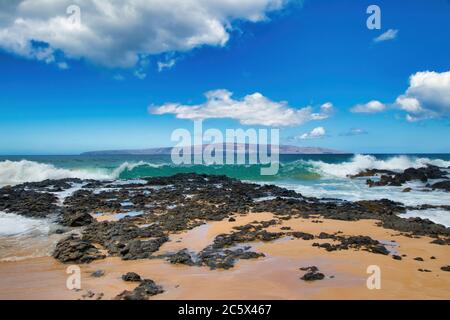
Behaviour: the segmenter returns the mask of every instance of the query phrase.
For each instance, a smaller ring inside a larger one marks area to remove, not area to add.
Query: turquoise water
[[[446,168],[450,167],[450,154],[382,155],[284,155],[280,156],[279,173],[273,176],[264,176],[260,174],[261,165],[172,165],[170,156],[157,155],[153,156],[7,156],[0,157],[0,186],[16,184],[47,179],[75,178],[90,179],[134,179],[142,177],[161,176],[167,176],[184,172],[191,172],[211,174],[221,174],[247,181],[276,184],[299,192],[307,196],[334,198],[353,201],[366,199],[371,200],[385,198],[401,202],[407,205],[432,204],[450,204],[450,198],[448,193],[438,191],[428,192],[422,192],[423,185],[419,182],[412,182],[407,185],[413,188],[413,192],[407,193],[402,192],[406,186],[398,187],[388,187],[368,188],[364,179],[349,179],[348,176],[370,168],[394,170],[400,171],[410,167],[420,167],[431,164]]]
[[[150,176],[165,176],[183,172],[191,172],[213,174],[224,174],[234,178],[245,180],[264,181],[291,181],[296,182],[316,180],[326,177],[339,177],[343,178],[348,174],[354,174],[361,170],[375,167],[382,169],[402,170],[408,167],[428,163],[448,167],[450,163],[450,154],[423,154],[419,155],[287,155],[280,155],[280,168],[278,174],[274,176],[260,176],[261,165],[190,165],[176,166],[172,164],[170,156],[153,155],[149,156],[29,156],[0,156],[0,185],[12,181],[7,181],[6,175],[22,175],[28,160],[28,168],[32,171],[33,163],[49,165],[57,169],[62,169],[80,173],[80,177],[84,175],[101,178],[106,177],[122,179],[136,178]],[[20,177],[23,182],[33,180],[33,173],[29,172],[30,177]],[[48,175],[52,176],[51,168],[39,168],[43,170],[49,170]],[[45,175],[45,172],[39,172],[39,175]]]

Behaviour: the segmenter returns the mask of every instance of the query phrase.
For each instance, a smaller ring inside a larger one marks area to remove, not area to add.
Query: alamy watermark
[[[75,27],[80,27],[81,25],[81,8],[77,5],[71,5],[66,8],[66,11],[67,17],[69,24],[70,25],[71,25]]]
[[[371,30],[380,30],[381,28],[381,8],[377,5],[370,5],[367,9],[366,13],[371,15],[367,18],[366,24],[368,29]]]
[[[371,275],[367,278],[366,285],[369,290],[380,290],[381,288],[381,269],[379,266],[375,265],[370,265],[369,267],[368,265],[366,272]]]
[[[68,276],[66,282],[66,286],[68,290],[81,290],[81,270],[79,266],[75,265],[71,265],[67,267],[66,272],[66,273],[70,275]]]
[[[200,119],[194,122],[194,131],[192,135],[189,130],[180,128],[173,131],[171,138],[172,142],[177,142],[176,146],[172,149],[171,156],[172,162],[177,165],[189,165],[193,164],[220,165],[261,165],[260,174],[265,176],[277,174],[279,169],[279,129],[248,129],[244,131],[243,129],[226,129],[225,134],[219,129],[210,128],[203,132],[203,123]]]

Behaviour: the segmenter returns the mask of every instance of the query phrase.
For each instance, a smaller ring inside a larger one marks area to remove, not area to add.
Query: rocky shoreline
[[[442,168],[432,165],[428,165],[420,168],[410,168],[406,169],[402,172],[396,172],[389,170],[370,169],[359,173],[358,174],[349,176],[350,178],[373,177],[378,177],[378,180],[374,180],[370,178],[366,180],[366,184],[370,187],[389,186],[401,186],[408,182],[417,180],[425,184],[423,191],[442,190],[448,192],[450,191],[450,180],[447,175],[448,173],[442,169],[449,170],[450,168]],[[403,192],[410,192],[412,188],[405,188]],[[437,180],[437,179],[442,181],[436,181],[432,183],[427,183],[431,180]]]
[[[271,185],[261,185],[243,182],[223,176],[191,174],[179,174],[171,177],[145,178],[128,181],[103,181],[72,179],[50,180],[37,183],[28,183],[0,189],[0,211],[36,218],[51,217],[63,227],[55,232],[67,234],[56,246],[52,257],[63,263],[87,264],[110,257],[118,257],[124,261],[148,259],[162,259],[172,264],[227,270],[233,268],[238,260],[265,258],[265,254],[254,250],[250,244],[256,242],[271,242],[288,237],[307,241],[314,240],[312,246],[326,251],[361,250],[380,255],[391,255],[395,260],[399,257],[389,251],[383,243],[366,235],[348,236],[338,231],[331,233],[322,232],[317,235],[284,227],[275,232],[269,229],[291,219],[307,219],[317,223],[322,219],[343,221],[376,220],[379,226],[412,238],[426,236],[432,238],[433,245],[450,245],[450,228],[419,218],[402,218],[397,215],[409,209],[402,204],[385,199],[353,202],[305,197],[296,192]],[[233,221],[239,216],[270,211],[275,218],[268,221],[256,221],[233,228],[231,232],[217,235],[211,243],[198,252],[186,249],[173,252],[157,253],[162,245],[170,241],[170,236],[215,221]],[[162,293],[163,289],[148,279],[144,279],[134,291],[121,293],[117,299],[130,299],[147,298],[152,295]],[[304,278],[309,281],[324,277],[313,268]],[[99,217],[112,217],[101,222]],[[433,174],[438,174],[434,169],[428,169]]]

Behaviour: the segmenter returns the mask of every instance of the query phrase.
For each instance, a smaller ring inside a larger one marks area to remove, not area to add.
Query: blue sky
[[[324,119],[274,127],[281,127],[281,143],[294,145],[327,147],[351,152],[382,153],[450,152],[450,132],[448,88],[446,72],[450,71],[450,2],[446,0],[412,1],[358,1],[306,0],[302,5],[297,2],[267,12],[268,19],[239,18],[229,20],[232,29],[227,29],[230,38],[223,45],[201,44],[192,47],[148,54],[135,65],[106,65],[109,59],[115,59],[116,51],[99,58],[90,55],[89,48],[71,53],[72,45],[49,43],[54,50],[52,59],[45,61],[28,52],[16,50],[0,36],[0,154],[70,154],[93,150],[171,146],[170,135],[175,128],[192,128],[192,121],[179,119],[172,113],[158,115],[147,112],[149,106],[159,107],[169,102],[190,106],[202,106],[206,99],[204,93],[212,90],[223,89],[230,91],[237,102],[256,91],[272,102],[287,101],[287,108],[295,110],[310,106],[317,112],[322,104],[331,102],[334,110]],[[205,127],[224,128],[268,127],[263,123],[245,127],[238,119],[220,118],[205,119]],[[381,9],[381,30],[370,30],[366,27],[367,7],[376,3]],[[384,107],[372,112],[352,112],[352,108],[376,100]],[[409,77],[425,71],[431,72],[418,89],[409,82]],[[420,102],[420,111],[408,109],[408,105],[395,101],[402,96]],[[397,32],[395,38],[378,42],[373,40],[390,29]],[[159,72],[157,62],[173,60],[177,63]],[[3,21],[0,14],[0,27],[14,31],[10,21]],[[326,133],[315,137],[307,134],[320,126]],[[58,67],[57,61],[66,63],[69,68]],[[145,78],[136,77],[136,72],[145,73]]]

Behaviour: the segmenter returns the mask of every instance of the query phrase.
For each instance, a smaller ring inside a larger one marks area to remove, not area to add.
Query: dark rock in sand
[[[370,248],[369,251],[373,253],[387,255],[389,254],[389,251],[382,245],[378,245]]]
[[[442,272],[443,271],[450,272],[450,265],[445,266],[441,267]]]
[[[394,255],[392,256],[394,260],[402,260],[402,257],[398,255]]]
[[[310,240],[314,239],[314,235],[308,233],[300,232],[292,232],[288,234],[293,236],[293,237],[305,240]]]
[[[132,282],[140,282],[142,280],[140,276],[136,273],[132,272],[125,273],[127,274],[122,275],[122,279],[123,281]]]
[[[365,200],[354,202],[369,212],[373,214],[378,215],[378,218],[381,218],[381,216],[392,215],[405,212],[406,211],[404,207],[401,203],[386,199],[379,200],[375,200],[373,201],[369,200]]]
[[[423,262],[424,260],[424,259],[420,257],[416,257],[415,259],[414,257],[414,260]]]
[[[300,270],[304,271],[317,272],[319,269],[315,266],[310,266],[308,267],[301,267]]]
[[[313,281],[322,280],[326,277],[325,276],[323,273],[317,272],[308,272],[300,278],[305,281]]]
[[[182,249],[184,250],[181,250],[175,254],[169,257],[169,262],[173,264],[182,264],[192,266],[195,264],[190,255],[187,249]]]
[[[159,294],[163,293],[164,291],[161,286],[156,285],[154,281],[149,279],[146,279],[141,281],[140,285],[132,291],[124,291],[115,298],[121,300],[146,300],[150,297]]]
[[[105,255],[101,254],[100,252],[90,241],[82,240],[77,236],[71,234],[70,236],[58,242],[54,251],[53,256],[56,259],[64,263],[89,263],[95,260],[104,259]]]
[[[98,270],[96,271],[92,273],[91,272],[91,277],[100,278],[98,277],[103,277],[105,275],[105,271],[101,270]]]
[[[70,208],[71,209],[68,208],[64,210],[62,217],[61,222],[64,226],[73,227],[79,227],[88,225],[96,221],[95,220],[88,212],[87,212],[83,210],[82,211],[78,211],[74,209]]]
[[[218,269],[228,269],[233,268],[235,263],[237,259],[255,259],[266,256],[262,253],[259,253],[248,251],[249,247],[242,249],[236,249],[234,250],[217,248],[212,244],[201,251],[198,255],[198,261],[197,265],[204,265],[208,266],[211,270]]]
[[[430,243],[434,244],[443,245],[450,245],[450,238],[443,239],[439,238],[440,239],[436,239],[430,242]]]
[[[367,246],[378,245],[379,243],[378,241],[373,239],[368,236],[350,236],[346,238],[335,237],[338,239],[341,239],[341,243],[344,245],[349,246],[354,246],[358,247],[363,246]]]
[[[382,227],[399,231],[406,232],[410,232],[416,235],[427,235],[432,237],[436,237],[440,235],[450,235],[450,228],[446,228],[445,226],[435,223],[427,219],[415,218],[409,218],[407,219],[396,216],[391,216],[393,217],[386,218],[382,220],[381,225]]]
[[[168,237],[162,237],[160,238],[142,241],[140,240],[133,240],[127,243],[124,248],[119,252],[123,260],[130,260],[147,259],[151,257],[152,253],[158,251],[162,244],[168,241]]]
[[[101,245],[106,248],[111,255],[121,256],[125,260],[133,260],[150,258],[152,253],[158,250],[161,245],[169,239],[159,225],[153,225],[145,227],[140,227],[131,221],[124,219],[115,222],[108,222],[94,223],[87,226],[83,233],[83,239],[85,239]],[[150,238],[150,240],[146,241],[137,240],[137,239]]]

